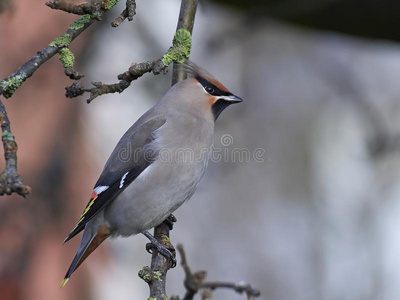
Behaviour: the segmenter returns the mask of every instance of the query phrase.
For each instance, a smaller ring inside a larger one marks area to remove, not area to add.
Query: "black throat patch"
[[[217,120],[218,117],[223,110],[231,104],[231,103],[223,99],[218,99],[212,106],[212,112],[214,116],[214,120]]]

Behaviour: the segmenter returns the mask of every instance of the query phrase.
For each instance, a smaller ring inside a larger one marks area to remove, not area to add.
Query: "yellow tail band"
[[[61,284],[60,287],[61,288],[65,286],[69,280],[69,278],[64,278],[64,279]]]

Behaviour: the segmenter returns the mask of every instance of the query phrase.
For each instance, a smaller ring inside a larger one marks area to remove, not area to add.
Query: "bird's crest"
[[[193,62],[189,60],[186,60],[185,62],[181,64],[181,65],[186,72],[187,76],[190,77],[198,79],[200,78],[214,85],[224,92],[228,92],[228,89],[221,83],[211,74],[207,71]]]

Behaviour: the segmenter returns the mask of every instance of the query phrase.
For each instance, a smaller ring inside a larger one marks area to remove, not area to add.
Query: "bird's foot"
[[[164,222],[166,223],[170,230],[174,229],[173,228],[174,223],[178,221],[177,220],[176,217],[172,214],[168,217],[167,218]]]
[[[150,241],[151,242],[146,244],[146,251],[152,254],[154,250],[155,249],[170,262],[171,268],[174,268],[177,264],[175,252],[175,248],[173,246],[170,242],[169,238],[166,237],[166,240],[161,242],[159,241],[148,232],[143,232],[143,233]]]

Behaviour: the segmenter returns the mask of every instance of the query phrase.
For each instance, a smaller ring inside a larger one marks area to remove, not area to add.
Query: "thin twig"
[[[214,290],[218,288],[226,288],[231,289],[235,291],[240,294],[245,293],[248,299],[252,299],[260,296],[260,292],[258,289],[254,289],[251,285],[243,282],[234,283],[228,282],[221,282],[218,281],[214,282],[207,282],[202,284],[200,288],[203,289],[207,289]]]
[[[63,0],[54,0],[51,2],[46,2],[45,5],[53,9],[65,11],[64,12],[75,14],[78,15],[82,15],[89,14],[94,15],[97,13],[96,12],[100,11],[101,5],[101,1],[98,0],[89,2],[85,2],[81,4],[77,5],[67,2]]]
[[[185,276],[184,285],[186,289],[186,293],[183,299],[184,300],[189,300],[193,299],[194,295],[199,291],[200,287],[201,283],[202,284],[206,277],[206,272],[204,271],[199,271],[193,274],[187,262],[186,254],[185,252],[182,244],[178,244],[178,246],[177,247],[181,257],[181,264],[184,270],[185,274]]]
[[[137,79],[146,73],[151,72],[156,75],[161,73],[162,71],[166,71],[168,66],[166,66],[161,62],[161,59],[136,64],[132,64],[128,71],[118,75],[119,83],[111,84],[105,84],[101,82],[91,82],[95,86],[92,88],[85,88],[81,83],[77,82],[66,88],[66,97],[73,98],[81,95],[86,92],[90,93],[90,97],[86,100],[88,104],[89,103],[99,96],[104,94],[113,93],[120,93],[130,86],[131,82]]]
[[[126,18],[130,21],[132,21],[134,16],[136,13],[136,1],[134,0],[127,0],[126,3],[126,7],[123,11],[111,24],[112,27],[116,27],[120,25]]]
[[[70,79],[74,80],[78,80],[84,77],[84,75],[80,73],[73,69],[75,68],[72,67],[66,67],[65,70],[65,75],[69,77]]]
[[[0,120],[2,132],[2,140],[4,148],[4,152],[6,164],[6,168],[0,175],[0,195],[16,193],[24,197],[30,193],[31,187],[24,185],[23,181],[17,171],[17,151],[18,147],[15,141],[15,138],[11,131],[10,124],[5,107],[0,99]]]
[[[92,82],[94,87],[90,88],[85,88],[81,83],[77,82],[66,88],[66,97],[73,98],[81,95],[87,92],[91,94],[87,101],[89,103],[99,96],[104,94],[122,92],[130,86],[131,82],[137,79],[146,73],[152,72],[155,75],[160,74],[162,72],[166,73],[168,70],[168,65],[175,61],[182,62],[189,58],[190,51],[192,43],[191,40],[191,34],[188,30],[179,28],[176,32],[171,46],[162,58],[152,61],[132,64],[128,71],[118,75],[119,83],[107,84],[100,82]]]
[[[204,282],[206,278],[206,271],[201,271],[193,273],[189,267],[183,245],[178,244],[177,248],[180,254],[181,258],[181,264],[184,270],[185,274],[185,283],[186,293],[183,300],[192,300],[195,295],[201,290],[210,290],[212,291],[218,288],[226,288],[231,289],[235,291],[240,294],[245,293],[248,299],[253,299],[260,296],[260,291],[243,282],[236,283],[215,281],[217,282]]]

